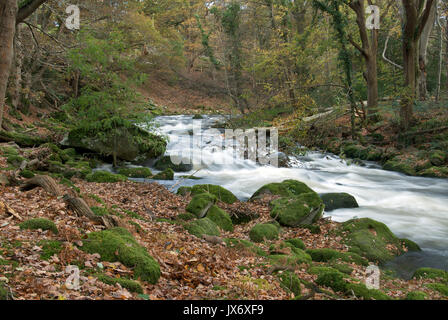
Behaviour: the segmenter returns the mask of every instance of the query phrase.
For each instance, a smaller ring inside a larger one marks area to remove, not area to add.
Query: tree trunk
[[[407,89],[401,102],[400,117],[401,115],[401,125],[403,130],[407,131],[411,123],[413,115],[413,105],[415,100],[416,92],[416,69],[417,47],[417,41],[408,41],[404,40],[405,44],[403,46],[404,69],[405,79],[405,86]]]
[[[24,57],[22,48],[20,44],[21,43],[22,25],[16,25],[16,34],[14,38],[14,51],[13,60],[10,77],[10,84],[9,89],[11,100],[11,105],[15,110],[19,109],[20,101],[20,97],[22,86],[22,75],[23,57]]]
[[[58,185],[53,178],[52,178],[48,176],[44,176],[38,175],[26,181],[24,185],[20,188],[22,192],[23,191],[28,191],[33,189],[37,187],[41,187],[46,191],[51,194],[57,197],[61,196],[63,194],[62,193]]]
[[[5,98],[10,69],[13,58],[13,44],[16,27],[16,17],[18,9],[17,2],[16,0],[4,0],[0,2],[0,128],[2,127],[4,107],[5,105]]]

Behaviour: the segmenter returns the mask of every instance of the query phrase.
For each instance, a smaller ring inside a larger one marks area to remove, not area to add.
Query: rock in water
[[[323,201],[325,205],[325,211],[329,212],[337,209],[346,208],[358,208],[359,206],[355,198],[351,195],[347,193],[328,193],[324,194],[319,195]]]

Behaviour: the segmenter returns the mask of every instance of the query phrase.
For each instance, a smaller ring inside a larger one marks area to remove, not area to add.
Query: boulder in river
[[[201,185],[196,185],[192,187],[180,187],[177,192],[177,194],[185,196],[189,193],[194,196],[199,194],[206,193],[213,194],[218,200],[228,204],[232,204],[239,199],[230,191],[218,185],[206,184],[199,184]]]
[[[153,158],[156,158],[164,153],[166,149],[166,142],[162,137],[134,126],[130,128],[120,128],[117,135],[105,135],[100,132],[88,131],[81,129],[75,129],[70,132],[65,140],[61,144],[71,147],[92,151],[103,156],[112,156],[115,150],[117,158],[126,161],[140,161]]]
[[[368,259],[370,261],[377,263],[383,263],[403,254],[407,251],[417,251],[421,250],[417,244],[407,239],[400,239],[392,233],[390,229],[385,224],[368,218],[350,220],[343,223],[340,230],[344,237],[344,241],[349,248],[349,251],[353,252]]]
[[[355,198],[351,195],[347,193],[328,193],[324,194],[319,195],[323,201],[325,205],[325,211],[329,212],[337,209],[346,208],[358,208],[359,206]]]
[[[254,200],[260,198],[264,195],[278,195],[284,197],[289,197],[298,196],[305,193],[315,192],[305,184],[299,181],[295,180],[286,180],[280,183],[273,183],[267,184],[262,187],[255,192],[252,196],[250,200]]]
[[[290,227],[296,227],[303,225],[311,224],[317,222],[322,216],[324,205],[319,196],[314,192],[308,192],[295,197],[281,198],[271,202],[272,209],[271,212],[271,217],[274,218],[282,225]]]
[[[190,164],[183,164],[185,163],[175,164],[173,163],[170,156],[163,156],[163,157],[157,160],[154,165],[154,168],[162,171],[167,169],[171,169],[176,172],[187,172],[192,170],[194,165]]]

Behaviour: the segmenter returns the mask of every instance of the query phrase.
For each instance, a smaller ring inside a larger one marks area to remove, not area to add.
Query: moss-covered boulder
[[[147,178],[153,175],[150,169],[148,168],[143,167],[140,167],[136,168],[121,168],[118,170],[118,174],[131,178]]]
[[[252,195],[251,200],[254,200],[261,197],[266,194],[271,195],[278,195],[284,197],[292,197],[307,193],[315,192],[305,184],[299,181],[295,180],[286,180],[280,183],[272,183],[265,185],[259,189]]]
[[[430,162],[435,166],[441,166],[445,163],[447,158],[447,154],[443,151],[440,150],[436,150],[432,152],[431,153],[429,157]]]
[[[304,242],[300,239],[296,238],[295,239],[291,239],[285,240],[285,243],[289,244],[297,248],[304,250],[306,249]]]
[[[342,252],[326,248],[321,249],[310,249],[305,251],[311,256],[313,261],[320,262],[328,262],[338,260],[346,262],[352,262],[357,264],[366,266],[368,265],[368,261],[357,254],[353,252]]]
[[[332,289],[336,292],[345,292],[347,287],[347,283],[344,279],[344,275],[341,272],[337,271],[330,271],[326,272],[320,272],[317,279],[316,278],[316,283],[317,285],[327,287]]]
[[[307,265],[311,264],[312,260],[310,256],[304,251],[298,248],[291,248],[291,253],[287,254],[272,254],[268,256],[270,264],[279,266],[292,267],[296,267],[303,264]]]
[[[190,164],[186,164],[182,163],[178,164],[174,164],[170,156],[163,156],[163,157],[156,161],[155,165],[154,163],[154,168],[161,171],[168,169],[171,169],[176,172],[187,172],[192,170],[194,165]]]
[[[421,176],[425,177],[442,178],[448,178],[448,167],[438,167],[434,166],[417,173]]]
[[[100,281],[109,285],[114,285],[118,284],[123,288],[125,288],[131,292],[140,293],[138,294],[143,294],[143,289],[139,283],[135,281],[129,279],[121,278],[115,278],[102,274],[95,274],[96,278]]]
[[[161,274],[159,265],[155,259],[149,255],[145,248],[139,245],[130,232],[122,228],[115,228],[98,232],[93,232],[88,235],[88,239],[84,243],[81,249],[91,254],[96,253],[100,254],[102,260],[105,261],[114,262],[118,261],[126,266],[134,269],[134,276],[144,281],[148,281],[152,284],[156,284]]]
[[[448,272],[440,269],[430,268],[428,268],[424,267],[426,268],[421,268],[415,271],[413,278],[418,279],[439,279],[448,283]]]
[[[193,214],[198,218],[202,218],[206,216],[211,207],[215,204],[217,200],[215,196],[209,193],[202,193],[193,197],[192,199],[186,208],[187,212],[189,212]]]
[[[19,225],[21,229],[26,229],[35,230],[40,229],[45,231],[48,230],[52,231],[54,234],[58,234],[58,230],[54,222],[50,220],[42,218],[34,218],[36,219],[31,219],[24,222]]]
[[[177,190],[177,194],[183,196],[185,196],[191,194],[191,189],[193,188],[189,187],[181,186],[183,187],[181,187]]]
[[[425,300],[427,296],[426,293],[425,293],[421,291],[412,291],[414,292],[409,292],[406,296],[405,300]]]
[[[184,226],[187,231],[192,234],[200,238],[203,235],[215,236],[219,236],[220,234],[218,227],[213,221],[208,218],[204,218],[196,220],[190,222]]]
[[[271,210],[271,217],[277,220],[282,225],[290,227],[297,227],[301,225],[311,224],[317,222],[322,216],[324,208],[324,205],[320,197],[314,192],[306,193],[294,197],[277,199],[271,202],[272,209]]]
[[[415,175],[416,171],[412,164],[397,158],[388,161],[384,164],[383,168],[384,170],[393,171],[399,172],[408,175]]]
[[[359,206],[355,198],[351,195],[347,193],[327,193],[325,194],[321,194],[320,196],[325,206],[325,211],[328,212],[338,209],[345,208],[358,208]]]
[[[375,289],[371,289],[367,288],[365,284],[359,283],[348,283],[346,287],[346,294],[349,295],[355,294],[355,296],[359,298],[363,298],[365,300],[391,300],[391,298],[383,292],[379,290]]]
[[[156,158],[166,152],[166,141],[161,137],[155,134],[151,133],[136,126],[128,127],[130,128],[122,127],[118,129],[118,134],[114,135],[98,134],[107,132],[107,128],[103,129],[100,124],[94,128],[90,129],[81,128],[72,130],[63,142],[64,146],[92,151],[102,156],[111,156],[115,153],[118,159],[126,161],[140,161],[152,158]]]
[[[431,284],[426,284],[425,286],[433,290],[438,292],[443,295],[443,296],[448,297],[448,285],[440,283],[429,283]]]
[[[259,224],[254,226],[251,230],[249,234],[250,239],[255,242],[262,242],[266,240],[273,240],[278,239],[279,233],[279,229],[275,225],[268,223],[264,223],[266,224]]]
[[[295,297],[299,297],[301,294],[301,284],[300,280],[297,275],[290,271],[285,271],[278,275],[280,282],[281,287],[285,290],[293,293]]]
[[[404,241],[396,237],[385,224],[369,218],[363,218],[361,219],[355,219],[344,222],[341,226],[341,230],[343,233],[345,243],[350,247],[349,251],[357,253],[357,254],[366,258],[370,261],[383,263],[392,259],[406,252],[403,247],[410,249],[418,248],[418,245],[414,244],[410,246],[411,241],[409,240]]]
[[[241,239],[229,238],[223,239],[226,244],[228,248],[245,249],[247,249],[252,252],[258,255],[259,256],[267,256],[267,253],[262,249],[256,245],[252,242],[247,240]]]
[[[153,176],[152,179],[157,180],[174,180],[174,172],[172,169],[168,168],[163,171]]]
[[[236,196],[230,191],[218,185],[205,184],[201,185],[196,185],[192,187],[192,194],[196,194],[204,192],[207,192],[216,196],[218,200],[223,202],[225,203],[232,204],[238,200]]]
[[[34,136],[16,132],[0,130],[0,142],[14,142],[18,145],[22,147],[32,147],[39,146],[47,142],[49,140],[38,136]]]
[[[118,174],[114,174],[110,172],[106,171],[96,171],[92,173],[87,175],[85,179],[89,182],[108,183],[113,183],[122,182],[127,180],[127,177]]]
[[[214,205],[208,210],[207,217],[208,218],[217,224],[222,230],[232,232],[234,228],[233,229],[233,224],[231,219],[228,213],[215,205]]]
[[[178,220],[187,221],[193,220],[197,217],[194,214],[190,213],[185,213],[177,215],[176,219]]]

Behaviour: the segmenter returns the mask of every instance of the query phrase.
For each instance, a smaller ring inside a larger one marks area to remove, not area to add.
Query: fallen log
[[[29,191],[37,187],[41,187],[46,191],[51,194],[57,197],[62,196],[62,193],[58,185],[53,178],[52,178],[48,176],[38,175],[26,181],[22,187],[19,189],[22,191]]]

